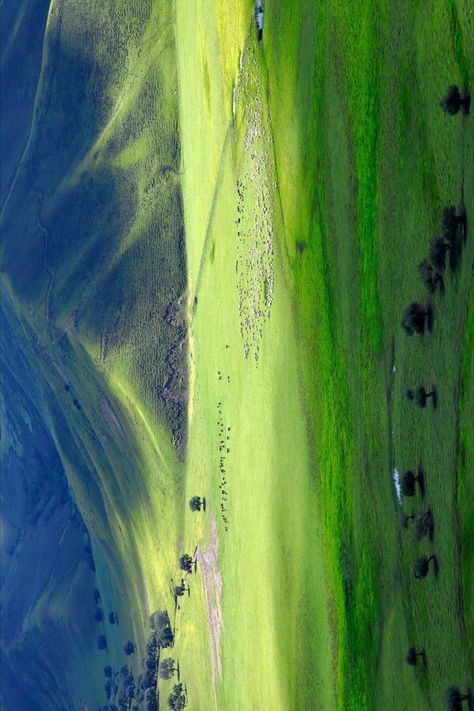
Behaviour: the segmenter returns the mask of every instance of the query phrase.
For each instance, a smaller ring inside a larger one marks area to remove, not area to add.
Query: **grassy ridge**
[[[97,582],[108,605],[120,611],[122,628],[108,631],[111,662],[117,666],[126,662],[121,634],[143,643],[145,621],[149,611],[174,604],[169,589],[169,572],[176,566],[177,544],[182,528],[183,471],[176,452],[186,441],[186,352],[183,297],[186,285],[181,196],[174,16],[172,3],[82,3],[68,0],[51,4],[45,35],[43,59],[29,139],[2,213],[2,276],[22,325],[16,335],[40,381],[46,418],[75,496],[91,534],[97,567]],[[78,668],[64,671],[73,694],[87,693],[87,701],[96,707],[104,701],[102,669],[98,665],[94,683],[83,685]]]

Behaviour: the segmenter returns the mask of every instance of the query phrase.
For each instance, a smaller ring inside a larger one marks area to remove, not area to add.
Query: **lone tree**
[[[450,686],[445,695],[447,707],[450,711],[462,711],[464,701],[469,701],[469,694],[461,694],[459,688],[455,686]]]
[[[450,85],[447,90],[446,93],[440,102],[440,106],[447,115],[454,116],[462,109],[465,114],[469,113],[470,105],[470,96],[468,91],[464,91],[462,96],[457,85]]]
[[[401,324],[402,327],[408,335],[412,335],[415,333],[423,334],[428,320],[431,316],[431,309],[429,306],[425,308],[423,305],[417,302],[412,302],[403,313]]]
[[[108,665],[104,667],[104,676],[107,678],[111,678],[112,674],[112,667],[109,665]]]
[[[459,89],[457,85],[450,85],[447,90],[446,93],[439,103],[444,112],[449,115],[456,115],[461,108],[461,95]]]
[[[129,656],[135,652],[135,648],[133,642],[129,640],[124,644],[123,648],[126,655]]]
[[[179,565],[180,569],[188,573],[191,573],[193,568],[193,557],[188,554],[183,554],[179,559]]]
[[[428,558],[425,556],[420,557],[415,563],[413,569],[413,573],[415,578],[419,580],[424,579],[427,575],[429,571],[429,565],[432,560],[435,561],[437,556],[433,555]]]
[[[103,620],[104,614],[103,616],[103,611],[99,608],[98,608],[95,613],[94,616],[96,621],[99,622]]]
[[[419,467],[417,476],[413,471],[409,470],[404,472],[401,478],[401,490],[403,495],[408,497],[412,497],[415,493],[416,486],[417,482],[423,495],[424,491],[424,476],[423,471],[421,467]]]
[[[99,650],[103,650],[107,648],[107,644],[106,637],[103,635],[99,635],[97,638],[97,646]]]
[[[406,397],[410,400],[415,401],[418,406],[422,408],[426,407],[427,402],[428,398],[433,398],[433,402],[435,402],[436,394],[436,390],[434,389],[428,393],[423,386],[418,386],[415,391],[408,389],[406,392]]]
[[[174,591],[175,597],[182,597],[186,591],[186,586],[184,582],[184,580],[180,585],[176,586],[175,585]]]
[[[411,666],[416,666],[418,656],[420,656],[424,658],[425,654],[424,650],[417,652],[415,647],[410,647],[407,651],[406,655],[405,656],[405,661]]]
[[[95,589],[93,593],[95,603],[98,604],[100,603],[101,599],[101,595],[99,590],[97,589]]]
[[[444,283],[442,275],[438,272],[428,260],[424,259],[418,264],[417,270],[424,285],[430,294],[433,294],[437,291],[438,287],[442,293],[444,290]]]
[[[110,624],[115,624],[117,621],[117,617],[115,612],[110,612],[108,616],[108,620]]]
[[[165,659],[159,663],[159,669],[158,671],[160,678],[167,680],[172,678],[175,673],[176,668],[175,667],[175,663],[174,659],[170,657],[170,658]]]
[[[189,504],[191,511],[201,511],[201,507],[205,508],[205,498],[202,498],[198,496],[194,496],[190,499]]]

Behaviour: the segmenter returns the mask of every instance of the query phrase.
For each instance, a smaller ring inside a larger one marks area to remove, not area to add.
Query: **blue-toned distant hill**
[[[186,272],[180,169],[177,80],[172,4],[147,1],[85,3],[80,0],[8,0],[2,4],[1,93],[2,114],[1,149],[2,391],[2,567],[1,576],[2,706],[9,711],[47,711],[97,708],[105,703],[103,666],[110,664],[115,670],[128,662],[137,672],[141,658],[127,658],[122,647],[127,639],[143,647],[145,621],[158,599],[144,588],[148,550],[138,548],[132,533],[145,517],[159,548],[160,538],[152,496],[162,494],[163,508],[172,518],[186,444],[187,389]],[[105,634],[108,649],[98,650],[97,637]],[[116,624],[107,620],[111,610],[119,615]],[[100,603],[94,602],[94,589],[100,590]],[[104,620],[94,619],[98,609],[103,610]]]
[[[103,683],[101,659],[95,649],[98,624],[93,617],[96,607],[93,594],[97,584],[87,531],[79,511],[72,498],[62,464],[50,433],[47,413],[42,396],[38,373],[32,370],[17,344],[14,332],[2,309],[1,330],[2,443],[1,460],[2,483],[1,544],[1,695],[4,708],[16,711],[77,708],[80,695],[99,698]],[[3,308],[9,306],[3,298]]]

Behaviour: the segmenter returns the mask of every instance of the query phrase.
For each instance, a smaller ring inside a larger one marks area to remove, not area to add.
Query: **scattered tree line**
[[[447,257],[449,253],[449,268],[455,272],[459,264],[467,227],[467,218],[465,209],[463,204],[458,215],[454,205],[450,204],[444,207],[441,214],[441,234],[433,237],[430,242],[428,257],[423,259],[418,265],[417,270],[422,282],[431,296],[439,291],[444,294],[444,275],[447,264]],[[433,323],[433,312],[431,304],[424,305],[417,301],[413,301],[405,310],[402,315],[401,326],[406,333],[411,336],[415,334],[423,335],[426,330],[431,331]]]
[[[101,601],[101,595],[99,590],[95,589],[93,592],[94,601],[96,605],[96,610],[94,614],[94,618],[97,622],[101,622],[104,618],[104,614],[102,608],[100,607]],[[111,611],[108,615],[108,620],[110,624],[114,624],[118,622],[118,616],[115,612]]]
[[[135,703],[133,707],[132,704],[136,699],[136,684],[132,673],[128,666],[124,665],[115,674],[110,666],[104,667],[104,674],[106,681],[104,687],[106,697],[108,704],[98,711],[128,711],[139,708]]]
[[[145,647],[145,655],[142,661],[142,671],[135,680],[127,664],[115,673],[110,664],[104,667],[105,684],[104,689],[108,703],[98,711],[158,711],[159,705],[159,698],[158,679],[169,680],[180,670],[173,657],[161,658],[162,651],[171,647],[174,642],[174,636],[168,612],[162,609],[152,614],[149,619],[150,632]],[[175,710],[184,708],[185,702],[185,697],[183,684],[176,684],[170,698],[170,707]],[[124,652],[128,655],[135,652],[135,646],[129,639],[124,646]],[[102,642],[106,645],[105,635]]]
[[[429,294],[433,296],[438,290],[444,294],[444,274],[446,270],[449,254],[449,268],[455,272],[459,264],[467,232],[467,218],[463,198],[458,214],[454,205],[450,204],[444,207],[441,214],[441,233],[431,239],[428,254],[417,266],[418,273]],[[415,334],[423,335],[426,330],[431,331],[433,318],[431,303],[425,305],[414,300],[405,310],[400,324],[409,337]],[[411,523],[417,542],[428,535],[431,541],[433,536],[433,518],[431,508],[423,512],[401,513],[400,522],[403,528],[408,528]],[[452,84],[440,102],[440,106],[447,115],[453,116],[462,111],[466,116],[470,110],[470,95],[467,89],[460,91],[458,86]],[[410,470],[405,471],[401,479],[401,491],[404,496],[411,497],[415,496],[417,485],[423,498],[425,491],[423,470],[419,467],[417,474]],[[438,562],[435,554],[428,556],[420,556],[415,562],[412,572],[416,580],[422,580],[428,576],[431,566],[437,575]],[[445,697],[446,705],[450,711],[461,711],[466,700],[471,707],[471,693],[462,694],[457,686],[451,686],[446,692]],[[406,391],[406,396],[422,408],[426,407],[429,398],[436,407],[436,388],[427,391],[422,385]],[[413,646],[406,651],[405,660],[411,667],[415,667],[420,656],[426,667],[426,654],[424,648],[419,651]]]

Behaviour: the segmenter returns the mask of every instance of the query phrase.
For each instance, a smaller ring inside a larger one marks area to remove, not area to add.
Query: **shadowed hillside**
[[[114,5],[85,8],[81,2],[63,1],[51,5],[43,52],[43,61],[28,145],[16,169],[16,176],[4,205],[2,217],[5,236],[2,270],[14,296],[35,322],[35,329],[56,344],[71,331],[96,361],[108,371],[126,376],[151,417],[158,419],[171,430],[178,448],[185,445],[186,347],[182,308],[186,284],[181,195],[179,180],[179,139],[177,121],[177,84],[174,54],[174,32],[168,8],[154,7],[145,1],[131,11]],[[26,51],[20,42],[16,52]]]
[[[102,666],[108,662],[117,668],[127,661],[122,648],[126,638],[142,644],[144,621],[157,604],[163,585],[160,575],[145,581],[154,556],[165,562],[169,554],[159,536],[160,525],[169,533],[180,526],[174,515],[181,486],[180,463],[186,448],[187,386],[185,305],[186,289],[183,213],[179,172],[180,158],[174,28],[171,3],[83,3],[78,0],[61,0],[49,3],[9,3],[2,11],[7,42],[2,45],[2,230],[2,264],[4,323],[2,330],[2,370],[4,393],[2,459],[5,516],[2,522],[2,633],[5,659],[2,692],[7,709],[81,709],[81,699],[98,707],[104,700]],[[100,589],[103,604],[119,613],[120,627],[96,622],[93,589]],[[96,638],[103,631],[107,637],[107,652],[97,650]]]

